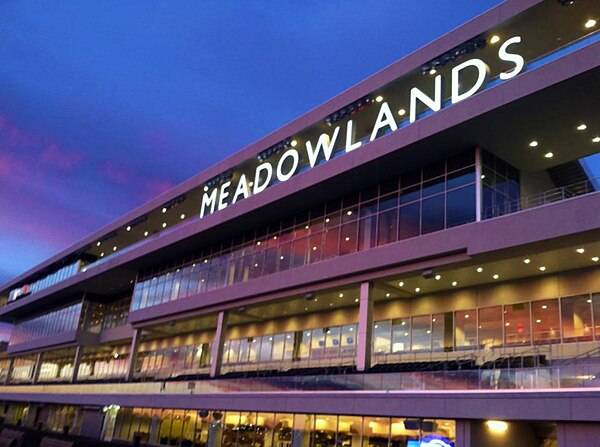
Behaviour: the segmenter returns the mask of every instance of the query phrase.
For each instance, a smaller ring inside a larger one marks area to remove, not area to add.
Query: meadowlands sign
[[[355,127],[352,120],[348,120],[343,130],[341,126],[332,127],[332,132],[320,134],[316,142],[306,141],[304,150],[292,147],[283,152],[278,161],[266,161],[258,165],[253,173],[242,173],[236,176],[236,181],[227,180],[215,186],[205,188],[201,205],[200,218],[220,210],[252,195],[258,194],[275,182],[284,182],[290,179],[299,171],[302,159],[302,168],[313,168],[321,157],[327,162],[332,156],[337,142],[345,142],[344,152],[351,152],[361,147],[363,142],[355,140]],[[484,88],[489,80],[490,70],[488,64],[481,59],[473,58],[459,64],[452,68],[450,82],[451,87],[450,104],[455,104],[468,98]],[[409,90],[409,122],[412,123],[418,119],[417,107],[421,105],[434,112],[438,111],[444,106],[443,75],[438,75],[433,78],[434,93],[432,97],[415,87]],[[525,59],[517,52],[522,37],[516,36],[505,41],[498,50],[497,57],[512,66],[509,70],[499,73],[499,80],[507,80],[517,75],[525,69]],[[380,135],[398,130],[398,126],[388,103],[381,101],[377,117],[371,129],[369,141],[373,141]],[[477,74],[471,86],[465,86],[462,80],[467,69]]]

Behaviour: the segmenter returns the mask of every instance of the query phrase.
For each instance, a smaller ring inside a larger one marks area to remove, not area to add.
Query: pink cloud
[[[41,155],[44,161],[50,164],[65,170],[70,170],[79,165],[83,158],[82,154],[65,151],[58,144],[54,143],[44,148]]]

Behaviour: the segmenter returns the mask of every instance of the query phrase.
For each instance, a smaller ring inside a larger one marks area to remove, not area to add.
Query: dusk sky
[[[10,279],[146,201],[249,144],[444,33],[501,2],[497,0],[343,1],[153,1],[0,1],[0,284]]]

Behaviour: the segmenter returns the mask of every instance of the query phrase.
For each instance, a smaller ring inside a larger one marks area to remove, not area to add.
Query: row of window
[[[10,338],[10,345],[28,342],[55,334],[78,330],[82,308],[82,303],[80,302],[70,306],[20,322],[14,326]]]
[[[90,316],[86,325],[86,329],[91,332],[98,333],[103,330],[109,329],[125,325],[128,319],[130,303],[132,303],[128,297],[108,304],[96,303],[90,303]]]
[[[144,308],[251,279],[382,245],[475,220],[475,182],[474,151],[470,151],[442,161],[324,205],[260,229],[247,232],[241,236],[210,248],[198,258],[163,273],[149,276],[136,283],[132,303],[132,310]]]
[[[23,287],[21,287],[14,289],[9,292],[8,301],[9,302],[16,300],[21,296],[30,293],[35,293],[49,287],[70,277],[78,273],[82,264],[80,260],[76,262],[68,265],[61,268],[55,272],[47,276],[28,285],[26,293]]]
[[[201,343],[174,347],[164,348],[140,352],[138,355],[136,365],[136,371],[139,375],[143,376],[147,374],[159,375],[163,374],[191,372],[196,372],[207,368],[210,364],[210,343]]]
[[[308,447],[355,447],[396,446],[416,447],[423,445],[454,446],[456,426],[454,420],[408,420],[404,418],[303,414],[221,411],[176,410],[166,409],[122,408],[116,414],[116,424],[103,433],[105,439],[117,439],[131,442],[137,433],[142,436],[142,443],[187,447],[221,446],[225,447],[242,446],[264,447],[300,445]]]

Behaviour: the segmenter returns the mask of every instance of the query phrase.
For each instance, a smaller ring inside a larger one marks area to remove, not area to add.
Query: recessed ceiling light
[[[100,255],[102,258],[104,256],[104,252],[103,251]]]
[[[260,246],[261,245],[261,241],[257,241],[256,245]]]
[[[537,324],[538,322],[538,324],[542,322],[542,320],[541,319],[537,319],[536,322]]]
[[[341,298],[343,298],[344,294],[342,293],[340,293],[339,296]]]
[[[483,270],[483,268],[481,267],[479,267],[475,270],[479,273],[481,273]]]
[[[575,251],[577,251],[577,253],[581,254],[585,252],[585,250],[582,246],[581,248],[579,248]]]
[[[531,147],[536,147],[538,146],[538,142],[535,140],[534,140],[530,142],[529,145]]]
[[[526,264],[528,264],[532,261],[528,258],[527,258],[522,261]]]
[[[350,237],[346,237],[345,240],[347,243],[350,239]]]
[[[600,136],[596,136],[598,137],[594,137],[592,140],[593,143],[596,143],[600,142]]]
[[[505,325],[505,326],[509,327],[510,326],[510,322],[506,322]]]
[[[593,19],[590,19],[586,21],[584,25],[587,28],[591,28],[595,26],[597,22],[597,21]]]
[[[181,220],[185,219],[185,214],[181,214],[180,217]]]
[[[421,289],[418,287],[416,287],[415,290],[416,293],[419,293]]]
[[[131,231],[131,226],[127,226],[126,229],[126,231],[129,231],[127,232]]]
[[[437,73],[437,70],[434,68],[432,68],[429,72],[430,75],[433,75]]]
[[[442,279],[441,278],[441,275],[437,274],[436,276],[435,274],[435,279],[438,280]]]
[[[329,306],[332,307],[333,305],[333,303],[330,303]]]
[[[356,297],[354,301],[356,302],[359,302],[359,299],[357,298]]]
[[[481,176],[481,179],[485,179],[485,174],[481,174],[480,178]]]
[[[581,125],[577,126],[577,130],[581,131],[587,129],[587,125],[585,124],[579,124]]]
[[[469,314],[465,314],[464,318],[468,319],[469,318]]]
[[[144,233],[144,236],[148,236],[149,234],[148,230],[147,232],[146,230]]]
[[[500,41],[500,37],[497,35],[493,35],[490,39],[490,43],[493,44],[494,44]]]
[[[377,96],[375,100],[379,103],[383,101],[383,97],[380,95],[378,96]]]
[[[453,287],[457,286],[457,281],[453,281],[452,284]]]
[[[551,158],[555,155],[551,152],[549,152],[545,154],[544,157],[547,158]]]
[[[399,282],[399,287],[403,287],[404,286],[404,282],[402,281]]]
[[[113,249],[113,251],[116,251],[117,250],[117,246],[114,246]]]
[[[406,114],[406,110],[404,109],[400,109],[398,112],[398,113],[400,116],[404,116]]]
[[[547,309],[547,305],[542,305],[542,309],[546,310]]]
[[[162,225],[163,228],[166,228],[167,224],[165,221]]]
[[[208,186],[204,186],[203,191],[206,192],[209,190]]]
[[[167,208],[163,207],[162,209],[162,213],[166,213],[167,212]]]
[[[544,270],[545,272],[546,268],[545,266],[541,266],[540,265],[539,270],[543,272]]]
[[[587,302],[588,303],[592,304],[590,303],[592,303],[592,299],[588,299]]]
[[[352,215],[352,211],[350,210],[348,211],[347,212],[348,217],[349,216]]]
[[[494,274],[493,276],[493,280],[494,278],[495,280],[499,278],[499,275],[498,274]]]
[[[296,140],[292,140],[291,142],[291,146],[294,147],[298,146],[297,145],[297,141]]]
[[[595,256],[590,259],[594,262],[598,262],[600,259],[598,256]]]
[[[374,327],[376,329],[379,327],[378,324],[375,324]]]
[[[99,240],[96,245],[99,246],[101,245],[101,243]]]
[[[385,296],[389,298],[391,294],[390,293],[386,293],[386,295]]]

